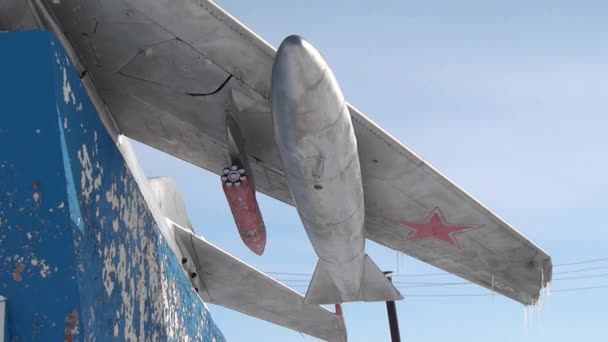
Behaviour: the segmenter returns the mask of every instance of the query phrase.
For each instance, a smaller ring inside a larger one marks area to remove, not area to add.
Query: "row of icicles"
[[[539,297],[536,303],[532,305],[523,305],[524,313],[524,326],[526,330],[530,325],[530,318],[535,317],[539,320],[541,318],[541,314],[543,303],[546,297],[547,302],[550,298],[551,286],[551,282],[548,282],[543,288],[542,284],[544,284],[544,271],[541,267],[540,271],[541,273],[541,288]],[[396,255],[397,265],[395,275],[399,275],[402,263],[401,258],[406,255],[396,250]],[[492,283],[491,287],[492,295],[494,292],[494,276],[492,276]]]

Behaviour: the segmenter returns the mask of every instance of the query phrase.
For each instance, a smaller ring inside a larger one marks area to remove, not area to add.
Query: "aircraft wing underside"
[[[226,135],[226,114],[231,113],[236,117],[243,132],[257,190],[286,203],[293,204],[274,139],[269,103],[271,70],[275,49],[212,2],[199,0],[115,0],[93,1],[62,0],[59,4],[44,1],[72,43],[122,132],[130,137],[217,174],[229,163]],[[536,303],[540,290],[551,280],[552,264],[548,255],[350,105],[350,110],[357,139],[364,189],[367,238],[402,252],[525,304]]]
[[[239,260],[186,229],[174,225],[175,234],[180,248],[191,256],[201,279],[202,288],[198,290],[205,302],[219,305],[319,338],[329,341],[338,342],[346,341],[346,331],[342,317],[329,311],[318,305],[310,305],[304,304],[304,297],[290,288]]]
[[[275,324],[331,342],[343,342],[348,339],[342,315],[331,312],[319,305],[309,305],[304,303],[304,296],[210,243],[194,232],[183,198],[175,182],[170,177],[157,177],[146,180],[160,211],[164,216],[177,245],[176,255],[181,259],[182,266],[188,275],[191,285],[205,303],[220,305]]]

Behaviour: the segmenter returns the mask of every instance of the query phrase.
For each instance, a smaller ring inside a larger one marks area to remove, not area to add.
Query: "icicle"
[[[545,285],[545,280],[544,269],[541,267],[539,267],[541,280],[540,285],[540,289],[535,303],[524,308],[525,324],[526,330],[531,325],[530,322],[534,321],[535,318],[537,322],[540,322],[542,315],[543,301],[545,297],[549,298],[550,296],[551,282],[547,282]],[[531,302],[531,300],[525,300],[525,302]],[[531,297],[526,299],[532,299]]]
[[[494,275],[492,275],[491,282],[491,301],[493,304],[494,292],[495,292],[494,289]]]
[[[551,294],[552,282],[548,282],[545,287],[544,289],[544,293],[547,299],[547,303],[548,302],[551,296]]]
[[[546,292],[545,281],[544,269],[541,265],[540,269],[541,275],[541,279],[539,295],[538,299],[535,305],[535,309],[537,309],[537,318],[540,322],[541,314],[541,313],[544,297]]]
[[[397,265],[395,274],[399,275],[400,273],[400,252],[398,251],[396,251],[396,257]]]
[[[544,270],[541,266],[541,282],[540,286],[541,292],[542,294],[542,290],[544,287]]]
[[[540,271],[540,293],[538,296],[538,301],[540,302],[543,296],[543,294],[545,286],[545,271],[541,266]]]
[[[539,310],[542,309],[542,304],[544,285],[544,271],[541,266],[541,281],[539,295],[536,305],[536,306]]]
[[[551,281],[550,281],[545,284],[543,283],[545,282],[544,277],[544,270],[541,269],[541,286],[540,297],[546,297],[548,302],[549,297],[550,299],[551,285]]]
[[[542,290],[541,288],[540,293],[538,296],[538,301],[537,299],[536,304],[534,307],[536,310],[536,317],[539,322],[540,322],[540,312],[542,311],[543,307],[543,288]]]
[[[532,326],[534,321],[534,319],[535,305],[524,305],[524,327],[526,332],[528,332]]]

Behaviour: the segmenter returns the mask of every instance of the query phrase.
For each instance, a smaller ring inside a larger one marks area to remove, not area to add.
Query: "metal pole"
[[[394,301],[387,301],[386,304],[389,323],[390,330],[391,334],[391,342],[401,342],[398,319],[397,317],[396,306]],[[385,271],[384,273],[392,284],[391,271]]]

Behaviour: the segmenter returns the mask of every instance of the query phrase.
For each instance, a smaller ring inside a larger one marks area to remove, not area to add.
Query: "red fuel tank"
[[[266,242],[266,231],[265,226],[252,184],[245,173],[245,169],[234,165],[229,168],[224,169],[224,175],[221,177],[222,181],[222,186],[234,218],[236,226],[243,241],[247,247],[257,255],[262,255],[264,251]]]

